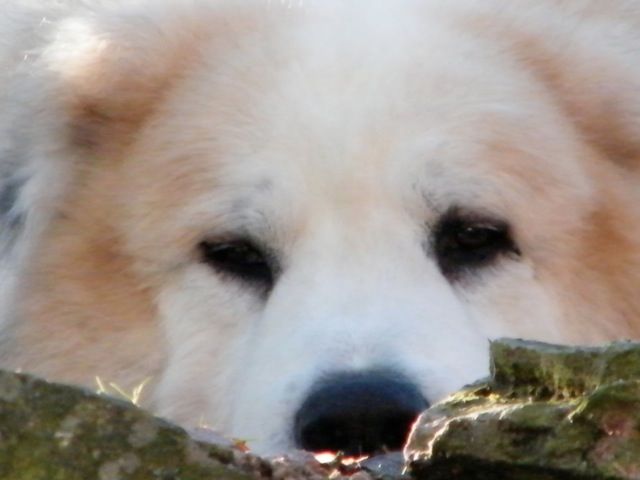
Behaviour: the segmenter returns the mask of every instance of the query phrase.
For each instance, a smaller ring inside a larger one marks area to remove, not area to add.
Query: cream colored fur
[[[418,0],[240,1],[154,0],[85,2],[12,0],[0,12],[0,193],[0,267],[1,365],[92,387],[96,376],[129,388],[151,376],[144,405],[189,427],[203,421],[268,453],[292,448],[291,419],[313,383],[328,372],[390,366],[412,378],[431,402],[486,373],[488,339],[505,336],[590,344],[640,335],[640,0]],[[440,215],[453,205],[506,218],[523,255],[517,260],[505,260],[458,283],[441,275],[427,242]],[[267,299],[202,264],[196,251],[200,240],[238,233],[255,235],[281,253],[284,271]]]

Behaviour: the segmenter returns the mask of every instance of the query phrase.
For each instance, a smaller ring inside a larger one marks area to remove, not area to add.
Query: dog
[[[569,344],[589,344],[640,337],[640,0],[326,0],[94,0],[11,0],[0,14],[0,310],[0,366],[95,389],[96,377],[129,390],[147,380],[141,405],[188,428],[203,424],[246,442],[258,453],[272,454],[297,448],[358,454],[399,448],[416,414],[456,389],[487,374],[489,340],[505,336]]]

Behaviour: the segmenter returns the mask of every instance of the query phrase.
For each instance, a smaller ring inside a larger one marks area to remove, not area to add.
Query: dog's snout
[[[295,422],[295,438],[298,448],[316,452],[324,451],[343,452],[348,455],[361,455],[402,448],[411,426],[419,413],[428,407],[428,403],[415,385],[400,375],[384,372],[368,372],[364,373],[346,373],[332,376],[324,381],[309,395],[296,415]]]

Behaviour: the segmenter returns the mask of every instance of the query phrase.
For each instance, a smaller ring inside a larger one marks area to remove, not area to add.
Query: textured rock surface
[[[129,403],[74,387],[52,383],[26,375],[0,371],[0,480],[211,480],[215,479],[318,480],[329,478],[339,480],[348,476],[354,480],[372,480],[372,475],[352,467],[344,466],[338,461],[328,465],[319,464],[309,452],[292,452],[288,457],[266,460],[244,452],[242,444],[235,444],[206,429],[200,429],[189,433],[178,427],[151,415]]]
[[[426,480],[640,480],[640,344],[621,343],[600,349],[567,348],[535,343],[505,340],[492,343],[492,378],[471,386],[422,414],[406,450],[412,477]],[[193,480],[226,479],[318,480],[324,478],[362,480],[375,478],[398,479],[403,468],[396,453],[370,459],[358,465],[344,464],[340,458],[327,465],[319,465],[308,452],[292,452],[288,459],[266,460],[244,453],[232,443],[213,445],[219,437],[208,431],[187,432],[126,403],[71,387],[49,383],[29,376],[0,371],[0,480]]]
[[[620,342],[604,348],[573,348],[510,340],[500,340],[491,345],[491,378],[485,382],[474,384],[424,413],[416,426],[406,450],[412,476],[428,480],[476,479],[527,480],[620,480],[640,479],[640,345]]]
[[[109,399],[78,389],[45,382],[29,376],[0,372],[0,478],[4,480],[94,480],[155,479],[161,480],[240,479],[250,479],[251,466],[245,466],[246,473],[231,465],[234,461],[234,452],[194,441],[182,430],[151,416],[129,404]],[[259,461],[253,466],[260,468]]]

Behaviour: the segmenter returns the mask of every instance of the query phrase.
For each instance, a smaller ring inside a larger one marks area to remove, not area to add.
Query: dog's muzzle
[[[375,371],[371,372],[355,372],[335,374],[321,381],[310,393],[295,416],[294,433],[297,447],[314,452],[341,452],[351,456],[358,456],[399,449],[403,446],[412,424],[420,413],[428,407],[428,403],[416,386],[400,374],[386,371]]]

